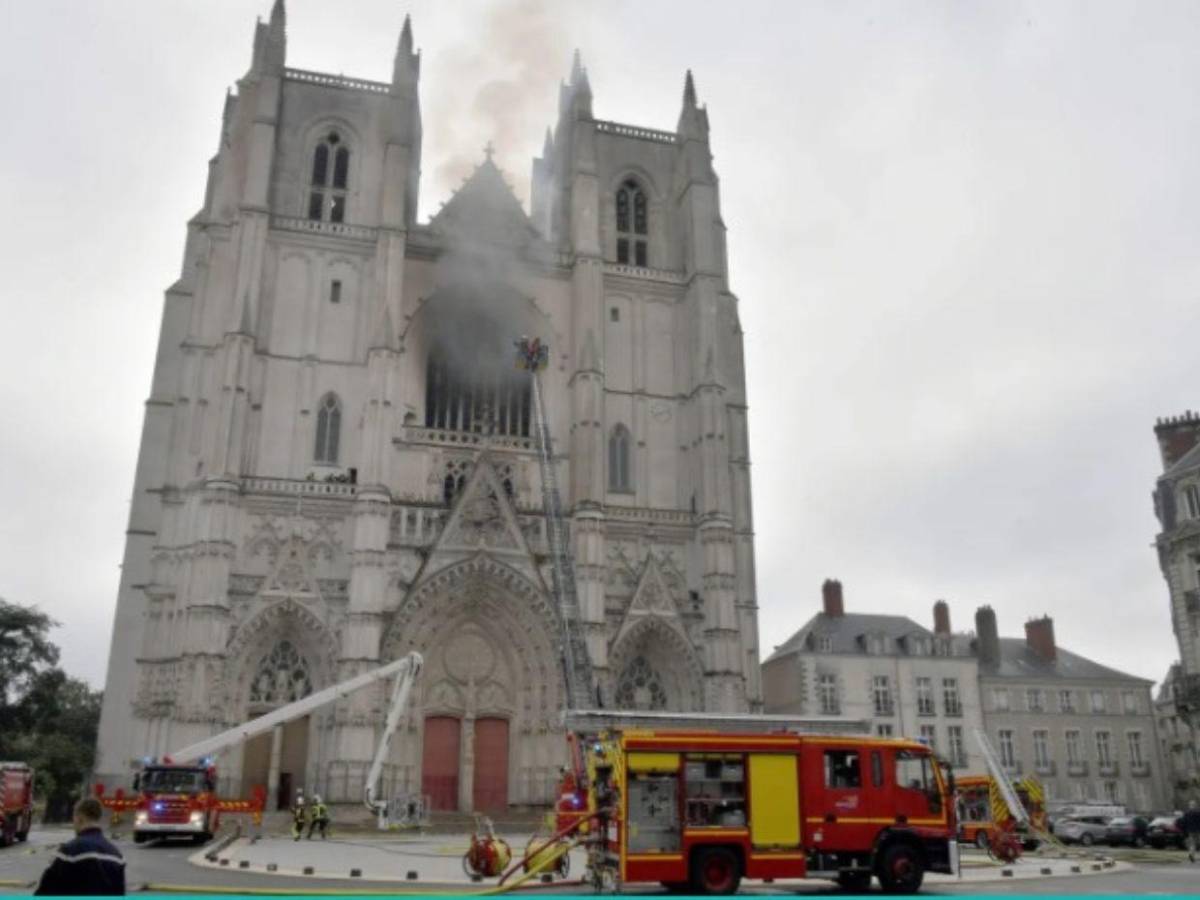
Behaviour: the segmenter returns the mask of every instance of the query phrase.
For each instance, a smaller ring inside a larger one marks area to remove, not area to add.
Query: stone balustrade
[[[357,494],[358,485],[342,482],[333,482],[299,479],[273,478],[249,476],[241,479],[241,485],[244,492],[253,493],[284,494],[292,495],[338,497],[352,498]]]
[[[391,84],[366,80],[299,69],[287,68],[285,72],[285,80],[301,82],[340,89],[364,91],[373,93],[386,94],[390,92]]]
[[[272,228],[291,231],[325,235],[360,241],[376,241],[377,229],[371,227],[337,222],[323,221],[298,217],[272,216],[271,221]]]
[[[613,134],[618,136],[651,141],[661,143],[674,144],[678,141],[675,133],[671,132],[603,120],[596,120],[595,124],[598,132]]]

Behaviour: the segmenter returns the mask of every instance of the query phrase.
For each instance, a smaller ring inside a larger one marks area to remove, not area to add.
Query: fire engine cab
[[[746,734],[631,729],[573,737],[574,783],[579,785],[579,805],[591,813],[589,863],[594,883],[659,882],[674,890],[721,894],[734,892],[742,879],[829,878],[854,891],[866,890],[874,876],[888,893],[910,893],[918,890],[926,872],[957,873],[958,862],[953,786],[949,771],[925,745],[907,740],[772,733]]]
[[[165,764],[147,764],[137,776],[133,787],[140,792],[140,800],[134,818],[134,840],[139,843],[153,836],[194,836],[199,843],[209,840],[219,826],[219,801],[216,792],[215,770],[207,766],[180,766]]]

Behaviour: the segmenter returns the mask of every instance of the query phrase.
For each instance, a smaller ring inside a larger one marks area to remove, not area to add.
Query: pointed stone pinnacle
[[[284,25],[286,21],[286,12],[284,0],[275,0],[270,16],[270,22],[273,26],[277,22]]]
[[[543,151],[543,159],[549,159],[553,152],[553,139],[551,131],[548,126],[546,129]]]
[[[692,71],[688,69],[686,74],[683,98],[684,105],[688,107],[695,107],[697,104],[697,99]]]
[[[580,79],[583,75],[583,70],[580,51],[575,49],[573,56],[570,81],[571,85],[578,85]]]
[[[406,14],[404,20],[402,31],[400,38],[400,48],[406,52],[411,53],[413,48],[413,37],[410,14]]]

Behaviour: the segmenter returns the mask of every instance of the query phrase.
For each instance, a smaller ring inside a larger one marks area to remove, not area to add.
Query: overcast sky
[[[673,130],[687,67],[707,108],[747,352],[762,648],[768,653],[818,610],[821,580],[841,578],[849,611],[901,613],[928,625],[934,599],[947,598],[956,628],[971,627],[975,606],[992,603],[1004,634],[1020,634],[1027,617],[1051,613],[1061,646],[1155,680],[1178,654],[1152,543],[1157,530],[1149,495],[1160,468],[1153,419],[1200,405],[1195,348],[1200,290],[1200,4],[1189,2],[582,3],[288,0],[288,65],[388,81],[402,14],[410,11],[423,60],[424,166],[422,217],[434,212],[489,138],[526,203],[529,160],[539,150],[573,46],[582,48],[597,117]],[[254,17],[268,15],[270,0],[0,1],[7,32],[0,73],[8,131],[0,146],[0,244],[6,257],[0,291],[0,597],[41,607],[58,619],[65,668],[98,684],[103,680],[143,410],[152,371],[164,289],[178,276],[186,221],[201,205],[207,160],[216,150],[224,91],[248,69]]]

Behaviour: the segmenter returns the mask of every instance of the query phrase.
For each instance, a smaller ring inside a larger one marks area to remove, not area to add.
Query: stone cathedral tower
[[[577,58],[541,158],[535,160],[529,215],[486,153],[471,177],[428,223],[416,221],[422,142],[418,54],[406,19],[389,84],[287,68],[285,10],[277,0],[267,23],[256,26],[252,65],[227,100],[203,206],[189,223],[183,272],[165,296],[160,342],[141,444],[101,722],[97,772],[113,784],[143,755],[159,755],[417,648],[427,664],[385,775],[384,791],[421,790],[440,808],[481,809],[549,801],[563,750],[560,716],[564,700],[528,384],[512,366],[511,340],[526,333],[549,341],[553,359],[542,377],[569,526],[586,641],[609,706],[685,711],[752,711],[761,709],[743,351],[736,298],[729,291],[717,178],[711,166],[707,116],[688,74],[676,130],[660,131],[595,119],[587,73]],[[381,721],[385,692],[368,690],[225,754],[219,763],[226,791],[266,783],[278,796],[304,784],[333,800],[358,799]]]

